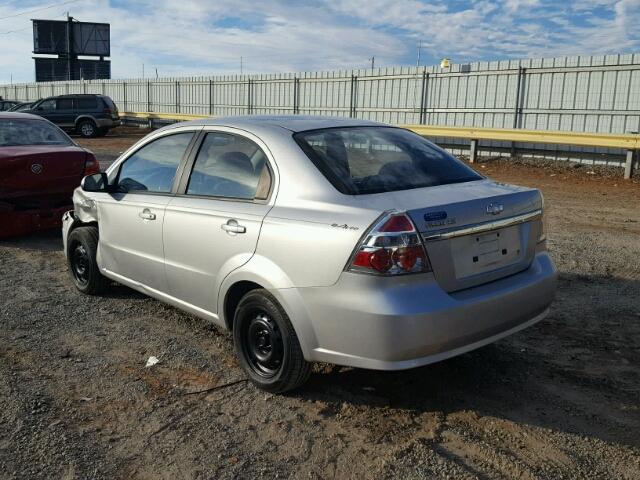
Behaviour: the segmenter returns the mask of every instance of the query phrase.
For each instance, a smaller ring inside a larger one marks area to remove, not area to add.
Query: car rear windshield
[[[447,152],[422,137],[407,130],[391,127],[377,127],[352,127],[332,128],[301,132],[294,135],[296,141],[311,160],[330,182],[341,192],[347,194],[367,194],[403,190],[478,180],[484,178]]]
[[[73,145],[68,136],[57,127],[41,120],[19,119],[0,119],[0,147],[34,145]]]

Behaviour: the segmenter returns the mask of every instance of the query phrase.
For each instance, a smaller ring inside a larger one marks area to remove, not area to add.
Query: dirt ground
[[[0,478],[127,479],[301,478],[406,479],[569,478],[640,479],[640,182],[621,180],[621,171],[551,164],[534,166],[501,160],[478,164],[477,169],[497,180],[540,187],[545,194],[549,248],[560,271],[559,294],[549,317],[537,325],[490,346],[441,363],[404,372],[388,373],[319,365],[305,389],[285,396],[265,394],[247,383],[233,355],[231,337],[203,321],[120,286],[100,298],[78,294],[69,280],[58,231],[0,243]],[[106,164],[138,137],[136,132],[123,131],[107,138],[83,141]],[[161,360],[155,367],[145,368],[145,362],[152,354]]]

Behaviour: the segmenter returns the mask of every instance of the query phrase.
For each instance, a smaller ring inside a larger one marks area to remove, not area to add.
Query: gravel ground
[[[607,174],[589,175],[590,167],[570,168],[553,164],[532,167],[519,162],[494,161],[477,167],[495,179],[542,188],[547,205],[549,247],[561,273],[558,297],[548,318],[535,326],[492,345],[445,362],[405,372],[388,373],[319,365],[305,389],[285,396],[265,394],[247,383],[233,355],[231,337],[205,322],[123,287],[116,286],[105,296],[88,298],[75,291],[68,277],[58,231],[0,243],[0,478],[7,479],[344,478],[437,478],[566,478],[639,479],[640,472],[640,184]],[[107,163],[138,136],[120,137],[84,141]],[[151,354],[161,361],[153,367],[144,368]]]

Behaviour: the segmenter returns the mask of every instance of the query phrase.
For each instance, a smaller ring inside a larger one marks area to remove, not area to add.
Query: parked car
[[[74,94],[50,97],[39,100],[26,112],[41,116],[54,123],[63,129],[77,133],[87,138],[106,135],[109,130],[121,124],[118,109],[111,98],[103,95],[85,94]]]
[[[0,111],[7,111],[19,103],[20,102],[5,100],[0,100]]]
[[[87,177],[74,195],[74,210],[63,215],[63,239],[73,281],[80,291],[91,295],[105,289],[111,279],[231,330],[240,364],[257,387],[277,393],[298,387],[308,378],[312,361],[383,370],[398,370],[429,364],[475,349],[536,323],[546,316],[556,288],[556,269],[546,250],[541,193],[536,189],[507,185],[485,178],[431,142],[407,130],[373,122],[322,117],[253,117],[203,119],[170,126],[154,131],[123,154],[106,172]]]
[[[43,118],[33,115],[3,111],[0,115],[0,239],[43,229],[60,227],[61,215],[71,207],[73,192],[84,176],[99,172],[99,165],[94,155],[89,151],[78,146],[59,128]]]
[[[11,108],[7,109],[7,111],[14,112],[25,112],[31,109],[32,107],[36,102],[19,102],[12,106]]]

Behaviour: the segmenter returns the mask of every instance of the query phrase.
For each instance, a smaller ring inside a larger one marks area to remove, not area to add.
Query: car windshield
[[[57,127],[41,120],[21,119],[15,119],[0,119],[0,147],[7,146],[46,145],[72,145],[71,140]]]
[[[402,190],[478,180],[484,178],[473,170],[444,150],[420,136],[407,130],[391,127],[345,127],[309,131],[297,133],[294,138],[306,154],[331,183],[341,192],[347,194],[368,194]]]

